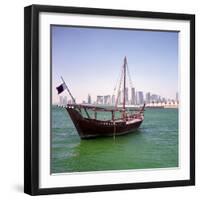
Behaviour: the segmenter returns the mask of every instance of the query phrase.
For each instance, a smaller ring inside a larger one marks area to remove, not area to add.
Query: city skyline
[[[164,102],[177,102],[178,104],[179,99],[178,92],[176,92],[175,97],[170,99],[166,97],[156,94],[149,92],[138,91],[134,88],[130,88],[131,94],[130,93],[130,98],[126,98],[129,96],[127,95],[129,91],[127,87],[126,90],[125,99],[127,105],[140,105],[144,103],[149,104],[149,103]],[[83,98],[81,103],[88,104],[96,104],[105,105],[115,105],[116,103],[116,95],[109,95],[111,94],[103,95],[97,95],[97,96],[93,98],[91,94],[89,94],[88,93],[87,98],[84,99]],[[59,101],[57,104],[60,105],[67,105],[67,103],[73,103],[71,98],[69,97],[68,101],[67,98],[67,96],[63,95],[64,96],[60,96]],[[122,105],[123,100],[123,96],[120,96],[117,105]],[[123,95],[122,91],[121,90],[121,95]]]
[[[124,56],[127,56],[128,64],[134,87],[139,91],[146,93],[150,91],[155,94],[161,94],[159,95],[171,99],[175,99],[176,92],[178,91],[178,32],[172,32],[149,31],[133,30],[103,29],[52,26],[52,103],[55,104],[59,102],[59,95],[57,94],[56,87],[62,83],[60,76],[62,76],[78,103],[82,103],[84,98],[86,101],[89,93],[93,100],[95,96],[102,95],[112,95],[115,84],[121,70],[120,68],[123,63]],[[60,96],[69,96],[66,91]],[[129,96],[131,95],[129,91]]]

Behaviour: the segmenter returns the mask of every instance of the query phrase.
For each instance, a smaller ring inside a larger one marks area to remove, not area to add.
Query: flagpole
[[[64,80],[62,76],[61,77],[61,78],[66,87],[67,90],[69,94],[73,101],[73,103],[77,104],[76,103],[75,100],[71,93]]]

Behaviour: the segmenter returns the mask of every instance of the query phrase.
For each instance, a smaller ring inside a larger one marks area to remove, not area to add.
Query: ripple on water
[[[88,140],[80,140],[76,130],[67,113],[63,108],[52,107],[52,111],[51,160],[51,170],[53,173],[66,172],[71,172],[112,170],[135,169],[153,168],[172,167],[178,167],[178,110],[174,109],[151,109],[145,111],[145,119],[140,128],[136,132],[122,136],[118,136],[115,140],[111,137]]]

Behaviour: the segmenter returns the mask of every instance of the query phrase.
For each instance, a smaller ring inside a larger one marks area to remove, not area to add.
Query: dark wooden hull
[[[127,134],[128,133],[135,131],[141,124],[144,118],[138,119],[130,123],[127,123],[124,121],[115,122],[115,123],[111,121],[104,121],[93,119],[85,118],[80,115],[78,111],[72,108],[67,107],[66,109],[68,112],[78,132],[79,136],[83,139],[98,137],[102,137]]]

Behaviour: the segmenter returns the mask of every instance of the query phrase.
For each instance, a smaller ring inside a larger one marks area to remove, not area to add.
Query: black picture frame
[[[133,189],[152,188],[165,187],[180,186],[195,185],[195,15],[189,14],[162,13],[160,12],[150,12],[123,10],[99,9],[94,8],[72,7],[37,5],[32,5],[24,8],[24,93],[24,168],[24,192],[31,195],[38,195],[53,194],[66,193],[89,192],[99,191],[120,190]],[[85,14],[107,16],[137,17],[144,18],[179,20],[188,20],[190,24],[190,179],[188,180],[167,181],[138,183],[130,183],[85,186],[46,188],[39,188],[39,108],[40,110],[39,101],[39,41],[39,15],[41,12],[58,13],[68,13]]]

